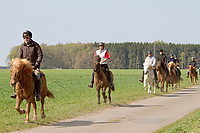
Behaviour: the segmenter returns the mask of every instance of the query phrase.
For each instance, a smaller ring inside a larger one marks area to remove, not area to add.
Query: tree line
[[[155,56],[159,55],[159,50],[162,49],[164,50],[164,53],[169,59],[171,54],[177,55],[180,62],[180,67],[184,69],[188,67],[188,64],[192,57],[194,57],[197,63],[197,66],[200,67],[200,49],[199,44],[182,44],[166,43],[162,41],[156,41],[152,43],[146,42],[139,42],[109,43],[105,43],[105,48],[109,53],[111,57],[108,61],[108,64],[111,69],[143,69],[143,63],[147,55],[147,51],[151,51],[154,52],[154,45],[155,47]],[[53,69],[57,68],[68,69],[93,69],[93,57],[95,52],[98,48],[98,42],[90,43],[83,43],[79,42],[77,43],[68,43],[64,44],[60,43],[56,45],[48,45],[43,43],[40,45],[42,49],[43,53],[43,60],[41,64],[41,69]],[[12,59],[17,57],[17,53],[20,46],[15,46],[10,49],[10,53],[7,57],[6,62],[9,63]]]

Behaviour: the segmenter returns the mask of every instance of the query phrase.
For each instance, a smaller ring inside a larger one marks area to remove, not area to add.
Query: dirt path
[[[24,131],[24,133],[149,133],[161,128],[173,122],[192,111],[200,107],[200,85],[198,85],[193,87],[184,89],[175,93],[156,97],[138,101],[131,104],[120,107],[115,109],[111,109],[101,113],[90,116],[81,117],[60,122],[50,126],[45,126]],[[17,133],[19,132],[14,132]]]

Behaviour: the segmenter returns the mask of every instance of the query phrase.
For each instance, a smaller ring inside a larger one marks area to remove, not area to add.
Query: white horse
[[[148,93],[151,94],[151,89],[153,85],[154,88],[154,93],[156,93],[156,88],[155,77],[152,66],[150,65],[152,64],[143,63],[144,67],[144,87],[146,91],[146,85],[148,82]]]

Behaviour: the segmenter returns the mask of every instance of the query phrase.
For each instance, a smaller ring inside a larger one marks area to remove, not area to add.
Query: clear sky
[[[124,42],[128,41],[135,42],[153,42],[159,40],[169,43],[168,42],[185,44],[189,43],[196,44],[200,44],[200,35],[199,37],[200,29],[200,0],[0,0],[0,50],[1,56],[0,61],[0,65],[5,65],[6,58],[9,53],[11,48],[14,46],[20,45],[23,41],[22,36],[22,32],[28,29],[33,32],[33,39],[40,44],[43,43],[50,45],[61,43],[74,42],[97,42],[101,41],[106,42]]]

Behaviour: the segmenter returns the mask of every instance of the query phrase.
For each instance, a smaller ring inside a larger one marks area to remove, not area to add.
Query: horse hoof
[[[30,121],[25,121],[25,124],[28,124],[29,122]]]
[[[42,120],[43,119],[47,117],[45,115],[41,115]]]
[[[33,117],[32,121],[33,120],[36,121],[38,119]]]

